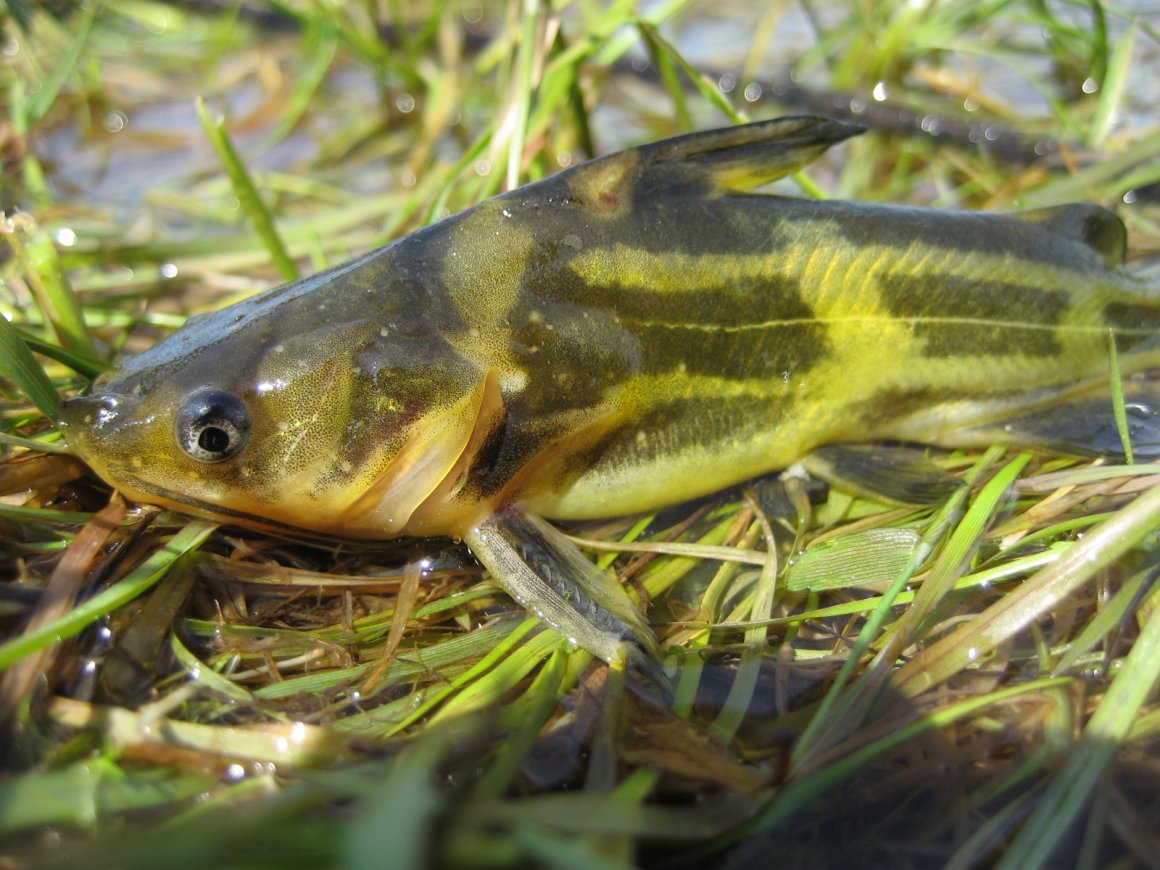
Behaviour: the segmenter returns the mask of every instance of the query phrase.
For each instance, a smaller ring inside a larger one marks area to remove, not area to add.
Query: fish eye
[[[178,443],[184,452],[194,459],[209,463],[222,461],[236,454],[245,444],[250,434],[251,422],[249,411],[245,404],[236,396],[215,388],[204,388],[191,393],[184,401],[177,415],[175,432]]]

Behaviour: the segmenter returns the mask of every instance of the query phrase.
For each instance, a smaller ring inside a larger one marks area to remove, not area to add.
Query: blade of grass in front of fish
[[[191,680],[199,683],[212,692],[235,702],[244,703],[254,703],[255,699],[247,689],[219,673],[213,668],[196,657],[181,640],[176,632],[169,634],[170,649],[179,665],[183,667]]]
[[[1044,866],[1069,834],[1073,823],[1090,800],[1093,791],[1100,784],[1118,752],[1123,748],[1135,718],[1160,680],[1160,606],[1152,606],[1146,622],[1087,724],[1082,736],[1069,755],[1066,765],[1054,775],[1031,816],[1005,850],[997,865],[1000,870]]]
[[[1045,692],[1072,684],[1072,677],[1058,677],[1038,680],[1012,686],[933,710],[915,722],[882,737],[849,753],[836,753],[836,760],[811,771],[807,777],[792,780],[779,790],[759,814],[731,837],[732,841],[772,828],[796,814],[814,799],[838,786],[873,761],[886,755],[918,737],[947,727],[986,709],[1027,694]]]
[[[569,653],[563,645],[557,646],[527,690],[522,692],[500,715],[511,720],[511,730],[490,761],[490,765],[475,784],[472,793],[474,799],[497,799],[509,789],[532,750],[541,730],[558,706]]]
[[[511,637],[521,630],[535,629],[538,623],[532,618],[522,624],[505,621],[427,645],[398,659],[379,685],[379,691],[416,682],[436,674],[441,681],[422,691],[422,697],[402,696],[398,700],[336,720],[331,726],[341,731],[356,731],[379,734],[388,737],[415,723],[422,716],[415,716],[415,710],[421,708],[426,713],[451,693],[449,686],[457,686],[490,666],[496,649],[508,643]],[[252,690],[255,697],[268,701],[333,693],[335,689],[348,691],[339,702],[343,709],[362,699],[355,686],[376,663],[367,661],[353,666],[310,671],[263,684]],[[298,663],[299,667],[311,665],[311,659],[304,654]],[[248,675],[267,674],[264,670],[253,669]],[[234,673],[233,678],[240,681],[245,674]]]
[[[74,636],[100,618],[135,598],[155,584],[181,557],[196,550],[217,527],[216,523],[203,520],[194,520],[177,533],[165,546],[118,582],[77,605],[62,617],[49,624],[0,644],[0,670],[8,667],[26,656],[61,640]]]
[[[735,827],[752,813],[752,800],[729,797],[715,800],[711,797],[692,806],[670,806],[632,801],[610,800],[607,794],[583,790],[540,795],[530,800],[518,797],[500,801],[482,801],[466,804],[458,808],[460,821],[467,825],[482,826],[486,829],[530,823],[574,836],[630,834],[642,839],[687,844],[716,837]]]
[[[693,555],[685,556],[674,556],[654,561],[641,581],[650,599],[656,599],[701,563],[702,555],[692,550]],[[712,526],[699,537],[693,547],[703,546],[710,550],[721,546],[726,539],[733,519],[727,516]]]
[[[743,495],[764,540],[766,561],[761,570],[759,578],[750,595],[750,619],[757,624],[745,630],[743,650],[730,688],[718,714],[709,727],[710,734],[723,744],[728,744],[733,738],[752,702],[764,656],[768,627],[760,621],[771,618],[777,595],[777,582],[779,574],[776,542],[771,524],[751,490],[747,489]]]
[[[453,796],[442,784],[441,770],[451,755],[462,750],[462,744],[481,738],[487,727],[486,718],[476,715],[463,717],[426,729],[421,736],[410,742],[386,764],[385,774],[372,788],[368,782],[352,820],[344,832],[340,866],[354,868],[383,867],[384,843],[390,843],[390,864],[402,868],[434,867],[439,862],[429,849],[437,841],[430,835]]]
[[[606,870],[633,870],[640,865],[634,860],[635,848],[631,835],[625,834],[617,836],[605,833],[582,836],[557,831],[551,827],[524,823],[515,823],[511,836],[521,850],[521,859],[531,862],[528,866],[539,866],[556,868],[560,870],[586,870],[597,866]]]
[[[294,766],[307,766],[332,763],[347,751],[349,738],[330,729],[298,722],[276,722],[260,724],[228,725],[184,721],[169,715],[172,710],[184,705],[197,688],[186,684],[175,692],[173,697],[164,696],[135,710],[123,707],[99,705],[64,697],[53,698],[48,712],[54,722],[66,728],[98,727],[113,746],[124,751],[147,747],[179,747],[192,753],[204,753],[208,761],[226,758]]]
[[[1050,549],[1036,552],[978,572],[973,572],[955,582],[953,589],[958,591],[987,586],[1029,575],[1042,568],[1055,562],[1073,545],[1069,542],[1063,541],[1052,544]],[[825,607],[809,607],[786,616],[768,619],[762,623],[768,626],[790,626],[842,616],[870,614],[877,610],[883,602],[883,596],[872,596]],[[917,593],[906,589],[893,598],[893,604],[897,607],[912,603]],[[725,629],[742,630],[749,627],[749,622],[723,623],[715,627]]]
[[[1125,404],[1123,386],[1114,331],[1110,329],[1108,334],[1111,396],[1114,419],[1120,438],[1126,463],[1130,466],[1134,464],[1133,451]]]
[[[529,618],[522,621],[506,634],[503,640],[489,649],[463,674],[448,683],[438,692],[406,717],[395,724],[384,736],[391,736],[429,715],[439,705],[458,692],[466,690],[473,682],[485,677],[496,668],[540,626],[539,619]],[[424,651],[423,662],[429,661],[429,651]],[[529,642],[536,640],[534,635]],[[480,633],[476,631],[472,635]]]
[[[500,656],[493,666],[475,679],[460,681],[462,685],[432,717],[430,723],[443,722],[465,714],[482,710],[498,702],[560,645],[567,643],[558,633],[548,630],[532,636],[521,644],[509,644],[505,655]],[[573,655],[587,655],[581,650],[574,650]]]
[[[284,280],[293,281],[299,277],[299,270],[287,251],[276,227],[272,214],[259,194],[251,176],[233,144],[225,125],[223,116],[211,110],[203,97],[196,99],[197,113],[204,131],[225,171],[243,212],[265,247],[268,254]]]
[[[891,636],[876,656],[865,675],[870,684],[880,685],[904,649],[916,642],[939,605],[968,566],[971,554],[978,546],[994,517],[1004,505],[1012,485],[1031,460],[1031,454],[1023,453],[1012,460],[993,476],[974,498],[966,513],[956,527],[918,591],[913,602],[893,628]]]
[[[23,213],[17,213],[0,223],[0,234],[4,235],[16,256],[46,322],[50,324],[60,344],[79,356],[96,359],[98,355],[86,325],[82,309],[66,277],[54,242],[32,217]]]
[[[61,398],[55,387],[33,355],[16,327],[0,314],[0,376],[13,384],[54,424],[60,420]]]
[[[1129,613],[1134,613],[1147,586],[1155,581],[1157,570],[1155,564],[1138,571],[1114,593],[1110,600],[1100,605],[1098,610],[1081,632],[1069,644],[1051,669],[1052,674],[1062,674],[1074,667],[1081,657],[1106,639],[1115,628],[1123,623]]]
[[[1017,795],[1008,803],[990,814],[956,849],[944,866],[942,870],[974,870],[979,867],[990,866],[996,844],[1005,842],[1009,832],[1017,827],[1019,822],[1031,812],[1040,790],[1032,788]],[[1033,775],[1039,775],[1048,760],[1041,751],[1032,756],[1035,762]],[[1078,868],[1092,865],[1076,864]],[[1028,765],[1019,765],[1022,769]]]
[[[1057,561],[1041,570],[1014,591],[1005,596],[968,623],[922,650],[894,674],[892,684],[894,690],[907,697],[914,697],[968,667],[1047,611],[1102,569],[1139,544],[1160,526],[1160,486],[1156,486],[1139,496],[1109,519],[1089,531]]]
[[[154,776],[138,780],[128,777],[116,761],[104,755],[95,755],[64,766],[47,770],[39,768],[6,777],[0,785],[0,833],[11,837],[47,827],[63,825],[71,829],[93,831],[104,821],[120,814],[179,807],[203,795],[219,781],[217,774],[186,770],[166,776]]]
[[[104,362],[94,358],[80,355],[60,346],[36,336],[21,333],[21,337],[29,349],[66,366],[88,379],[94,379],[108,367]],[[90,307],[86,312],[86,321],[92,320],[96,326],[100,318],[92,316],[93,311]]]
[[[964,477],[964,485],[951,495],[937,513],[923,534],[923,545],[916,548],[911,561],[890,586],[877,607],[868,617],[839,672],[794,748],[790,762],[795,769],[803,765],[808,757],[816,752],[825,735],[834,727],[840,728],[861,694],[856,690],[846,691],[862,658],[881,634],[895,602],[920,566],[947,535],[953,533],[955,523],[969,494],[970,487],[1003,453],[997,448],[991,448],[982,455]]]

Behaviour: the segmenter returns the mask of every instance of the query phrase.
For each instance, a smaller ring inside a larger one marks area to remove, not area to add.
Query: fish
[[[930,480],[883,471],[879,442],[967,447],[1002,441],[1115,453],[1120,442],[1108,396],[1110,340],[1128,385],[1133,438],[1156,453],[1159,404],[1146,374],[1159,364],[1160,297],[1155,286],[1125,271],[1126,230],[1114,213],[1090,203],[995,214],[777,195],[760,188],[801,168],[863,128],[814,116],[790,116],[673,138],[619,151],[512,190],[330,269],[199,317],[63,403],[62,427],[71,449],[127,498],[240,525],[354,539],[449,537],[464,542],[503,590],[562,635],[615,667],[655,668],[664,655],[642,610],[609,573],[597,569],[555,523],[645,512],[706,495],[795,464],[908,501]]]

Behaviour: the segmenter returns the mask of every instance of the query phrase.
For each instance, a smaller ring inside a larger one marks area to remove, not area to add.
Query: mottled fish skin
[[[794,462],[821,444],[888,438],[951,445],[970,441],[969,431],[1062,399],[1107,378],[1110,330],[1125,374],[1157,367],[1158,291],[1121,271],[1126,233],[1116,216],[1095,206],[1078,205],[1021,213],[973,213],[754,194],[752,188],[793,170],[860,129],[817,118],[789,118],[669,140],[596,160],[493,199],[360,258],[199,319],[95,385],[91,395],[65,403],[68,441],[100,474],[134,498],[234,520],[364,538],[462,534],[502,508],[518,507],[549,518],[595,518],[644,510],[699,496]],[[209,463],[186,456],[173,432],[189,396],[208,387],[235,396],[249,409],[249,440],[234,456]]]

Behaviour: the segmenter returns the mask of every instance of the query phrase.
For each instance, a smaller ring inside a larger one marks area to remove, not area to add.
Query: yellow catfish
[[[1114,335],[1125,374],[1156,367],[1160,299],[1155,288],[1121,271],[1126,231],[1113,213],[1091,205],[987,214],[765,195],[751,191],[800,167],[862,128],[813,117],[790,117],[665,140],[604,157],[510,192],[334,268],[199,318],[64,405],[67,441],[97,472],[133,499],[252,526],[298,528],[346,538],[461,537],[506,591],[573,641],[613,664],[640,649],[659,655],[648,624],[615,580],[596,569],[547,519],[585,519],[642,511],[696,497],[813,456],[822,468],[845,456],[837,445],[887,440],[970,446],[999,438],[1110,449],[1116,442],[1109,401],[1092,398],[1107,380],[1109,331]],[[1156,404],[1133,400],[1135,437],[1157,444]]]

